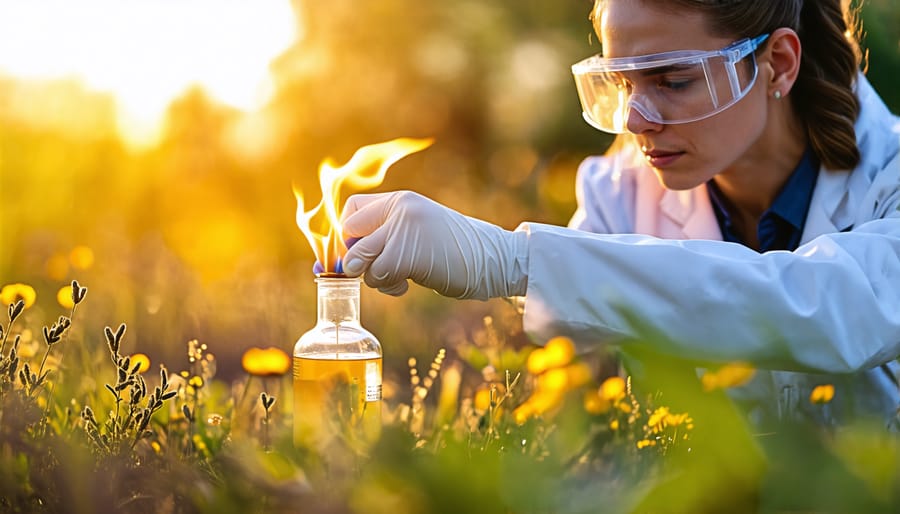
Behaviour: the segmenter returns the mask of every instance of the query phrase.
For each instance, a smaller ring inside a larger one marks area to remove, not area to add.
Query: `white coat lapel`
[[[636,184],[635,213],[635,232],[667,239],[702,239],[721,240],[722,238],[706,189],[705,185],[686,191],[677,191],[667,190],[661,186],[656,175],[649,167],[641,166],[635,173]]]
[[[848,181],[851,175],[846,171],[831,171],[821,168],[819,173],[807,216],[800,244],[804,244],[823,234],[839,232],[850,227],[852,223],[848,210]]]

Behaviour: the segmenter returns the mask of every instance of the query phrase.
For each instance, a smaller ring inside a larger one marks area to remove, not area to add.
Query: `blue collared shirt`
[[[818,159],[811,150],[807,149],[796,168],[782,188],[771,205],[763,214],[757,227],[757,235],[761,252],[776,250],[794,251],[799,245],[818,175],[819,167]],[[707,189],[724,241],[746,244],[735,232],[731,218],[726,206],[728,202],[713,180],[709,180]]]

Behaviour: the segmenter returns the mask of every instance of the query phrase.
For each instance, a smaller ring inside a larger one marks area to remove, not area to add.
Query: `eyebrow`
[[[666,73],[682,71],[694,68],[694,65],[674,64],[661,67],[641,70],[641,76],[649,76],[665,74]]]

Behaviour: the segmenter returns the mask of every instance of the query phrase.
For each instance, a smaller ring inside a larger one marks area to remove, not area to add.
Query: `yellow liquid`
[[[381,431],[381,389],[382,359],[349,354],[340,359],[320,359],[295,356],[293,360],[294,424],[294,444],[298,446],[322,449],[342,438],[351,448],[362,449],[377,440]]]

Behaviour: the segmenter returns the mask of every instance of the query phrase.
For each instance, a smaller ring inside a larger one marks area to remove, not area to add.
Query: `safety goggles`
[[[625,133],[632,108],[649,122],[661,124],[687,123],[704,119],[723,111],[744,97],[754,85],[758,72],[754,52],[767,38],[767,34],[751,39],[743,39],[717,51],[682,50],[634,57],[605,58],[597,54],[572,66],[585,120],[597,129],[612,133]]]

